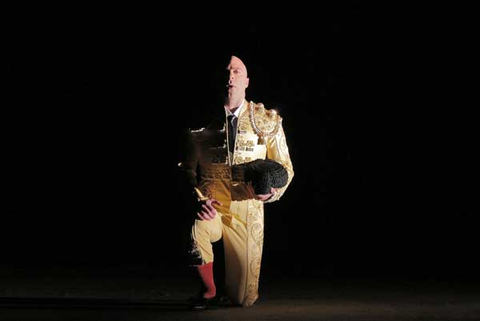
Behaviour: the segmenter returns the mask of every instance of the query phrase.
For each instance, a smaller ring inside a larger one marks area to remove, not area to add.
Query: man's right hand
[[[211,198],[204,201],[200,201],[199,204],[199,210],[197,213],[198,218],[201,220],[205,220],[209,221],[213,219],[214,219],[217,214],[217,212],[213,205],[222,205],[220,202],[215,199]]]

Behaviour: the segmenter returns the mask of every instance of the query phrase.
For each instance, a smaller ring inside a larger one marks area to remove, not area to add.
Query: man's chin
[[[224,94],[225,101],[226,99],[227,101],[232,99],[234,96],[234,94],[232,92],[228,91]]]

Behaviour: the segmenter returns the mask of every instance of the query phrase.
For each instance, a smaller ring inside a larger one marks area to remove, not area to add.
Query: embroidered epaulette
[[[251,124],[253,128],[256,133],[262,140],[267,137],[276,135],[280,126],[282,119],[275,109],[266,109],[262,103],[249,102],[249,113]]]

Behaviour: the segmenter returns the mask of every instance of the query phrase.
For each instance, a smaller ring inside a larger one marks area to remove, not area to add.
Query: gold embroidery
[[[266,111],[262,102],[256,105],[251,101],[249,105],[249,114],[250,120],[252,127],[259,138],[258,140],[258,144],[265,144],[265,138],[268,137],[275,136],[280,126],[282,118],[275,111],[271,110]]]
[[[234,164],[242,164],[244,162],[244,158],[240,156],[235,156],[234,160]]]
[[[198,243],[194,240],[192,238],[190,246],[190,250],[188,251],[189,255],[190,262],[190,266],[195,266],[200,265],[205,263],[205,262],[202,257],[201,252],[199,248]]]
[[[248,206],[247,223],[247,231],[252,242],[249,242],[248,246],[249,256],[249,260],[248,267],[250,275],[248,279],[247,292],[245,297],[244,306],[252,306],[258,298],[258,292],[260,272],[261,261],[263,246],[264,233],[263,210],[263,203],[256,201],[250,201]]]
[[[238,139],[236,143],[237,147],[240,148],[245,148],[247,146],[247,142],[243,140],[239,139]]]
[[[231,172],[229,167],[225,167],[223,166],[219,168],[208,167],[204,167],[202,168],[201,177],[203,179],[230,179],[231,177]]]

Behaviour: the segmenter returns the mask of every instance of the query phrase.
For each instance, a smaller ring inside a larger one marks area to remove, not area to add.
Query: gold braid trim
[[[267,137],[274,136],[276,135],[279,129],[281,121],[281,117],[277,114],[275,110],[267,110],[266,114],[262,103],[257,105],[262,109],[263,115],[258,115],[260,119],[256,119],[255,114],[255,105],[252,100],[249,104],[249,116],[251,124],[255,132],[259,137],[258,144],[263,144],[265,143],[264,139]]]

